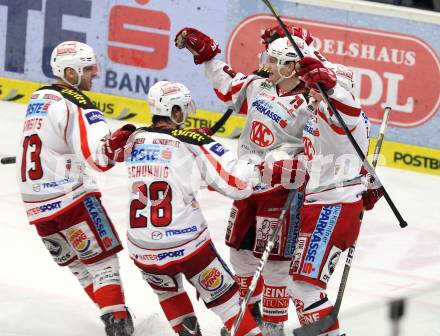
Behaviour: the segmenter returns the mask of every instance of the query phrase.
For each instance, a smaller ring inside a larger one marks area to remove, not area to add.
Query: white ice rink
[[[380,167],[380,175],[391,196],[409,224],[406,229],[401,229],[384,200],[380,201],[376,208],[365,216],[342,308],[341,326],[348,336],[379,335],[389,335],[390,328],[386,321],[387,310],[377,311],[369,310],[392,298],[412,296],[407,312],[408,318],[403,325],[405,331],[399,336],[440,335],[440,205],[439,201],[440,177]],[[2,165],[0,183],[0,336],[87,335],[104,335],[103,326],[99,318],[99,312],[86,296],[67,268],[63,270],[55,264],[33,227],[29,226],[21,202],[16,182],[14,165]],[[128,257],[127,252],[119,253],[127,304],[135,315],[136,335],[174,335],[168,325],[155,296]],[[122,165],[100,176],[104,204],[123,238],[127,222],[127,198],[128,192],[124,169]],[[204,190],[199,193],[199,199],[208,222],[213,239],[220,253],[228,260],[228,250],[222,243],[231,201],[215,193]],[[0,156],[15,155],[25,109],[24,105],[2,102],[0,106]],[[204,335],[219,335],[221,324],[218,318],[196,300],[194,291],[188,286]],[[328,290],[332,301],[336,295],[345,255],[343,255],[336,273],[332,277]],[[288,325],[288,335],[297,322],[296,313],[291,309]],[[437,292],[421,295],[420,291],[437,287]],[[224,140],[228,147],[235,148],[236,144],[233,140]],[[117,121],[109,121],[111,128],[116,129],[121,123]],[[368,309],[366,313],[359,317],[358,313]]]

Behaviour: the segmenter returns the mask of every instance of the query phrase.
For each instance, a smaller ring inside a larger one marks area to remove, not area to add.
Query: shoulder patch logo
[[[224,148],[222,144],[218,143],[215,143],[214,145],[210,147],[210,150],[214,153],[220,157],[226,153],[230,150]]]
[[[93,110],[95,111],[92,111],[85,113],[85,116],[87,120],[90,125],[100,122],[105,122],[105,120],[103,114],[99,111],[97,110]]]

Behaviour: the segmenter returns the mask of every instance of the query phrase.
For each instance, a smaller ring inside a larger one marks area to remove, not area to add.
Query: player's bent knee
[[[150,286],[157,295],[162,294],[162,292],[168,293],[169,292],[176,292],[184,290],[179,279],[173,276],[165,274],[157,274],[151,273],[141,270],[142,277]]]
[[[64,237],[59,233],[55,233],[41,238],[42,240],[53,259],[59,266],[66,266],[73,262],[77,257],[75,251],[71,247]]]

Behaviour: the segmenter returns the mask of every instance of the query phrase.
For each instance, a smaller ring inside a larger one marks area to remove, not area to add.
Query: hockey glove
[[[119,162],[123,162],[126,155],[129,155],[135,143],[129,140],[128,142],[129,138],[136,129],[135,125],[127,124],[113,132],[105,141],[104,148],[104,152],[107,157],[111,160]]]
[[[380,188],[374,189],[367,189],[367,191],[362,194],[363,205],[366,211],[373,209],[374,206],[383,195],[383,189],[381,186]]]
[[[376,188],[374,186],[375,178],[368,173],[368,171],[363,167],[362,167],[361,171],[361,175],[366,179],[363,180],[365,185],[367,186],[367,191],[365,191],[362,195],[363,205],[366,211],[373,209],[374,206],[383,195],[383,189],[382,187]]]
[[[278,160],[280,161],[275,161],[272,165],[266,162],[256,165],[259,170],[262,177],[262,182],[269,185],[273,186],[282,184],[283,185],[288,184],[295,183],[298,171],[302,170],[300,165],[297,160]]]
[[[181,30],[175,37],[175,45],[180,49],[187,48],[194,56],[194,64],[201,64],[214,58],[217,54],[221,52],[217,42],[210,37],[199,31],[195,29],[186,27]]]
[[[301,76],[305,83],[306,82],[307,86],[317,90],[317,83],[320,83],[323,89],[327,91],[331,89],[335,86],[337,82],[337,78],[335,72],[331,69],[324,66],[322,62],[318,60],[311,57],[305,57],[297,63],[296,75]]]
[[[278,38],[285,37],[285,34],[283,30],[280,26],[276,26],[267,28],[261,36],[263,45],[265,45],[267,50],[269,44]],[[304,40],[308,46],[313,40],[312,35],[305,29],[299,27],[291,26],[286,26],[287,30],[293,35],[298,37]]]

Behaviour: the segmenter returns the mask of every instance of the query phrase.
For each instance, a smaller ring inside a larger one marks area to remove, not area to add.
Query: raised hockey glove
[[[261,36],[263,45],[265,45],[267,50],[269,44],[278,38],[285,37],[285,34],[283,30],[280,26],[275,26],[266,29]],[[286,25],[286,29],[293,35],[298,37],[304,40],[308,46],[313,41],[313,37],[308,30],[298,27]]]
[[[112,160],[119,162],[123,162],[126,156],[130,154],[134,144],[131,140],[130,142],[129,139],[132,134],[136,129],[136,126],[131,124],[127,124],[113,132],[105,141],[104,148],[104,152],[107,157]]]
[[[322,62],[318,60],[311,57],[305,57],[297,63],[296,74],[302,78],[306,82],[307,86],[317,90],[317,83],[320,83],[323,89],[327,91],[331,89],[335,86],[337,82],[337,78],[335,72],[331,69],[324,66]]]
[[[217,54],[221,52],[217,42],[215,40],[201,32],[193,28],[184,27],[176,36],[175,39],[175,45],[180,49],[187,48],[194,56],[194,64],[201,64],[214,58]]]

